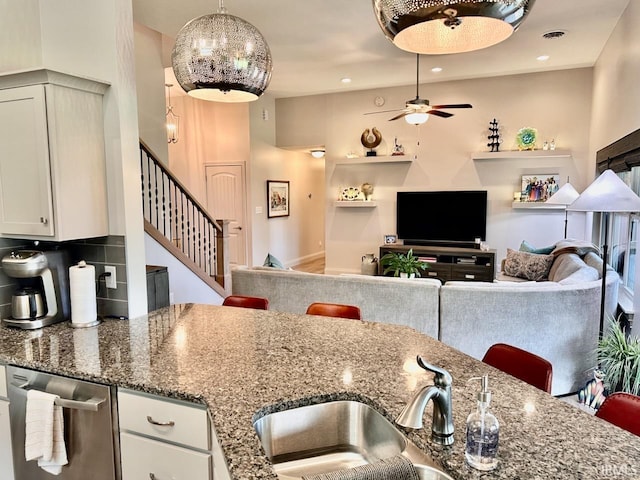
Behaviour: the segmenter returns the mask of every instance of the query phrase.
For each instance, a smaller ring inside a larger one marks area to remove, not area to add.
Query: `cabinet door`
[[[38,85],[0,90],[0,233],[32,235],[53,236],[54,230],[49,149],[48,142],[45,91],[43,85]]]
[[[153,478],[157,480],[211,480],[211,456],[207,454],[127,433],[120,433],[122,476],[123,480],[136,480]]]
[[[7,401],[0,400],[0,480],[14,480],[12,451],[11,438],[9,415],[9,402]],[[4,377],[2,379],[4,382]]]

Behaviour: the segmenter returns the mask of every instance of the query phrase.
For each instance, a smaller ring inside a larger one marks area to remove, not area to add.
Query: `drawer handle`
[[[47,225],[49,220],[44,217],[40,217],[40,221],[43,225]]]
[[[437,272],[428,272],[428,276],[437,276]]]
[[[475,279],[475,275],[469,274],[465,274],[465,278],[468,279]]]
[[[162,422],[155,421],[151,416],[147,416],[147,421],[151,424],[158,426],[168,427],[172,427],[176,424],[175,423],[174,421]]]

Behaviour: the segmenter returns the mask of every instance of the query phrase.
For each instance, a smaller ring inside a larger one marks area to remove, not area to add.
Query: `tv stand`
[[[495,266],[496,250],[483,251],[475,248],[445,247],[409,245],[381,245],[380,250],[380,258],[388,252],[398,252],[405,253],[412,249],[414,255],[427,262],[430,267],[421,273],[422,277],[439,279],[444,283],[448,281],[479,281],[492,282],[495,278]],[[384,269],[380,261],[378,274],[382,275]]]

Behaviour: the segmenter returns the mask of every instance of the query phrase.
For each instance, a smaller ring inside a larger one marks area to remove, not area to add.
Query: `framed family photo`
[[[289,216],[290,212],[290,200],[289,181],[285,181],[267,180],[268,218]]]
[[[542,173],[538,174],[523,175],[521,179],[521,197],[520,201],[525,202],[544,202],[550,198],[554,193],[558,191],[560,178],[557,173]]]

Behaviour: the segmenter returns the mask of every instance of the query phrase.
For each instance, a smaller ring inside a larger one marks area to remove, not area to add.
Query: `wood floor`
[[[292,267],[293,271],[294,270],[310,273],[324,274],[325,266],[325,258],[323,255],[322,257],[299,264]]]

